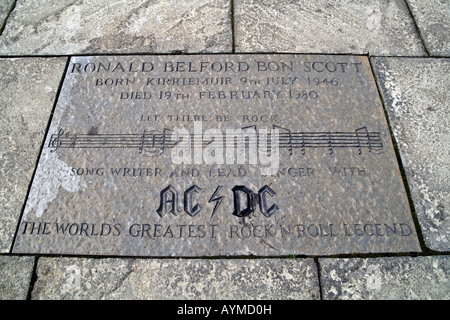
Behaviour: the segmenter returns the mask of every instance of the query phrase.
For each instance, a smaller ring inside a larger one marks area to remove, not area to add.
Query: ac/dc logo
[[[233,201],[234,209],[232,214],[238,217],[244,217],[249,215],[259,207],[259,211],[266,217],[271,217],[280,208],[273,202],[269,208],[267,196],[273,197],[276,193],[269,186],[265,185],[256,193],[245,186],[239,185],[235,185],[231,190],[233,194]],[[179,207],[179,193],[171,184],[160,192],[160,203],[159,207],[156,211],[160,217],[170,214],[177,215],[182,211]],[[202,204],[198,203],[196,199],[197,194],[203,191],[200,187],[194,185],[184,191],[183,196],[183,211],[187,214],[193,217],[200,213],[203,208]],[[218,186],[213,193],[208,202],[209,203],[214,203],[214,207],[212,211],[211,219],[220,206],[224,197],[219,194],[223,186]]]

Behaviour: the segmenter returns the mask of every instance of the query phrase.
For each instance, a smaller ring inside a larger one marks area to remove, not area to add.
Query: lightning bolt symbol
[[[212,219],[216,211],[219,207],[224,197],[223,196],[217,197],[219,193],[223,186],[218,186],[209,200],[208,203],[215,202],[216,202],[210,219]]]

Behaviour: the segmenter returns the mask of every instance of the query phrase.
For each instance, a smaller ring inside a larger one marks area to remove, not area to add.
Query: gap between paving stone
[[[236,52],[235,49],[235,22],[234,11],[235,13],[234,6],[234,0],[230,0],[230,15],[231,23],[232,41],[232,52],[233,54]]]
[[[415,27],[416,32],[421,41],[423,48],[429,57],[431,56],[430,52],[427,47],[421,32],[419,28],[415,17],[413,13],[412,12],[410,5],[407,0],[404,0],[406,6],[409,12],[409,14],[412,20]]]
[[[422,39],[427,50],[431,56],[437,57],[448,58],[450,55],[450,40],[449,36],[450,26],[450,3],[445,0],[428,0],[430,1],[405,0],[417,25]]]

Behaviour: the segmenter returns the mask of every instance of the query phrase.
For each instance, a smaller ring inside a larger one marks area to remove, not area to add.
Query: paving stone
[[[41,59],[35,58],[24,58],[22,59],[0,59],[0,72],[1,76],[0,89],[0,178],[1,182],[0,187],[0,252],[8,252],[12,244],[12,240],[26,197],[27,190],[35,167],[58,87],[65,67],[66,58],[58,58]]]
[[[2,256],[0,256],[0,300],[24,300],[27,298],[34,266],[34,257],[3,256]]]
[[[0,3],[0,27],[3,25],[9,14],[14,4],[15,0],[1,0]]]
[[[384,55],[426,55],[422,44],[415,29],[413,21],[404,2],[399,0],[392,1],[382,0],[375,0],[368,3],[364,0],[350,0],[330,1],[326,0],[314,1],[239,0],[234,2],[235,12],[235,39],[237,52],[293,52],[316,53],[346,53]]]
[[[446,0],[430,0],[426,1],[416,0],[407,0],[412,12],[420,33],[424,41],[427,48],[431,55],[446,56],[450,56],[450,1]]]
[[[23,55],[27,54],[46,55],[93,53],[142,53],[179,51],[188,52],[218,52],[231,51],[232,43],[230,11],[230,2],[226,0],[161,1],[139,0],[126,1],[78,1],[70,0],[56,1],[34,0],[32,1],[19,1],[8,22],[0,41],[0,54],[9,55]]]
[[[431,256],[429,257],[390,257],[362,259],[358,258],[344,259],[333,259],[329,258],[319,259],[321,271],[321,279],[323,299],[330,300],[339,299],[350,300],[398,300],[402,299],[414,300],[421,299],[446,300],[450,299],[450,256]]]
[[[422,229],[426,244],[429,248],[440,251],[445,251],[450,249],[450,142],[450,93],[448,89],[450,85],[450,59],[394,58],[374,58],[374,67],[382,92],[392,127],[398,146],[409,185],[416,212]]]
[[[313,259],[261,259],[213,260],[201,259],[197,260],[169,259],[116,259],[112,258],[100,259],[70,258],[40,258],[38,262],[37,277],[32,294],[32,299],[197,299],[230,299],[234,300],[269,299],[320,299],[317,269]]]

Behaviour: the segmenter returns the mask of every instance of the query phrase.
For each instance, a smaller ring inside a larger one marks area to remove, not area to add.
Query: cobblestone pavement
[[[450,299],[450,90],[450,2],[446,0],[335,0],[331,1],[281,0],[166,0],[96,1],[0,0],[0,115],[0,299],[7,299],[321,299]],[[10,253],[29,188],[68,60],[74,55],[132,54],[265,53],[353,54],[368,56],[386,112],[421,246],[421,253],[325,256],[259,257],[220,257],[196,259],[180,258],[136,258],[35,255],[19,255]]]

